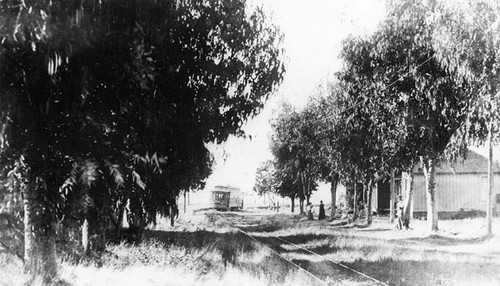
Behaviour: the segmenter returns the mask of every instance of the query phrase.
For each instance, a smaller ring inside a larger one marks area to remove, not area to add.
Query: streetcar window
[[[215,199],[218,200],[224,200],[226,196],[226,194],[224,193],[215,193],[214,196],[215,194]]]

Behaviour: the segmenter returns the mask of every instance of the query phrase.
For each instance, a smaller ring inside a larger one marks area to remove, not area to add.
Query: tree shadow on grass
[[[394,231],[394,229],[388,228],[362,228],[358,231],[363,232],[379,232]]]
[[[222,263],[225,267],[230,264],[234,267],[258,277],[265,277],[267,281],[274,283],[283,283],[286,279],[286,274],[297,270],[294,266],[273,252],[264,253],[264,256],[260,251],[264,248],[247,236],[240,232],[233,232],[221,233],[203,230],[190,232],[186,231],[167,231],[149,230],[145,232],[145,241],[150,240],[154,240],[162,242],[167,245],[173,245],[187,248],[193,251],[214,251],[220,253]],[[313,280],[306,285],[316,285]],[[223,267],[220,263],[218,267]]]
[[[220,250],[224,249],[233,248],[236,250],[244,252],[250,252],[255,251],[255,246],[254,242],[248,239],[244,234],[237,232],[225,232],[221,233],[203,230],[193,231],[194,232],[184,231],[172,231],[150,230],[146,230],[144,234],[145,240],[152,239],[162,242],[168,245],[174,245],[196,250],[202,250],[215,247],[215,248]]]
[[[312,241],[323,240],[331,238],[335,237],[334,236],[325,234],[318,234],[312,233],[310,234],[301,234],[282,236],[278,236],[278,237],[287,241],[292,242],[298,244],[302,244],[307,243]]]
[[[412,242],[417,242],[432,243],[433,245],[446,246],[454,246],[462,244],[466,245],[467,244],[476,244],[483,243],[490,239],[489,237],[465,238],[457,238],[445,236],[438,235],[434,234],[435,235],[431,235],[423,237],[413,237],[404,240]]]
[[[340,261],[344,265],[353,268],[390,285],[441,285],[472,284],[488,283],[492,285],[500,285],[500,275],[498,263],[484,262],[471,262],[464,256],[456,254],[446,257],[433,256],[437,251],[424,250],[429,253],[412,256],[417,250],[408,250],[408,252],[394,252],[392,257],[383,257],[374,261],[375,254],[352,261]],[[246,261],[235,258],[243,253],[251,254],[257,251],[260,247],[242,233],[235,232],[221,233],[203,230],[190,232],[186,231],[160,231],[150,230],[145,233],[145,239],[154,239],[170,245],[176,245],[196,250],[211,248],[218,250],[226,261],[240,268],[256,274],[262,273],[263,267],[269,270],[264,274],[273,281],[281,281],[283,274],[289,272],[293,267],[284,262],[277,256],[270,255],[258,261]],[[354,272],[338,266],[334,266],[331,262],[324,260],[320,261],[315,255],[293,247],[279,249],[284,242],[277,239],[273,240],[270,234],[261,233],[259,240],[268,243],[273,244],[278,251],[288,257],[295,263],[310,270],[321,278],[333,281],[341,281],[356,280],[359,275]],[[339,251],[348,252],[370,251],[371,245],[335,245],[335,235],[317,234],[298,234],[279,237],[296,244],[305,245],[310,244],[309,250],[322,255],[334,254]],[[384,247],[395,247],[389,241]],[[444,236],[436,239],[449,239]],[[372,285],[373,280],[365,285]],[[454,257],[461,258],[454,261]],[[419,239],[425,241],[425,237]]]
[[[344,262],[344,264],[354,269],[361,271],[366,274],[384,282],[390,285],[413,285],[417,286],[432,285],[500,285],[500,274],[498,271],[498,265],[485,262],[483,263],[458,262],[448,261],[426,260],[417,261],[413,260],[407,260],[402,257],[397,258],[386,258],[375,261],[368,261],[360,259],[350,263]]]
[[[354,285],[378,285],[375,282],[355,273],[348,269],[327,261],[313,261],[306,259],[292,259],[291,261],[296,264],[306,269],[310,272],[315,276],[325,281],[333,282],[333,285],[351,285],[350,282]]]
[[[333,236],[320,234],[303,234],[299,235],[294,235],[284,236],[278,237],[284,240],[276,239],[279,244],[282,253],[300,253],[305,251],[298,247],[299,246],[318,254],[321,255],[329,254],[337,252],[340,248],[334,244],[332,244],[329,238],[333,238]],[[345,250],[354,249],[354,248],[349,246],[342,248]],[[289,245],[289,244],[284,241],[294,243]]]
[[[458,285],[500,285],[500,274],[498,270],[499,264],[486,260],[482,262],[467,260],[470,255],[462,254],[453,254],[448,257],[441,257],[438,252],[432,250],[418,251],[410,250],[406,252],[395,252],[396,257],[388,257],[372,260],[376,255],[367,255],[363,258],[352,261],[340,261],[340,263],[390,285]],[[360,275],[339,266],[327,265],[336,263],[328,260],[319,261],[317,256],[299,248],[289,247],[280,252],[291,258],[294,263],[306,268],[322,278],[329,277],[335,281],[344,281],[348,279],[358,279]],[[370,246],[353,246],[345,245],[341,247],[331,243],[321,235],[304,235],[300,236],[281,237],[298,244],[312,244],[307,249],[321,255],[328,255],[335,260],[335,252],[342,251],[344,256],[351,251],[371,252]],[[420,251],[420,255],[414,256],[410,254]]]
[[[386,257],[374,261],[368,259],[378,256],[368,254],[373,251],[377,252],[379,247],[395,247],[390,243],[380,246],[367,244],[359,246],[347,245],[337,246],[334,239],[328,241],[329,236],[323,235],[309,234],[311,235],[293,235],[280,238],[306,247],[309,250],[320,255],[329,255],[334,258],[336,253],[341,250],[344,255],[353,252],[367,253],[365,258],[358,259],[353,262],[340,262],[343,264],[391,285],[465,285],[477,285],[481,283],[491,285],[500,285],[500,272],[498,271],[499,263],[488,259],[480,260],[470,259],[472,254],[460,253],[443,253],[443,258],[438,250],[413,250],[409,249],[401,252],[396,252],[392,255],[401,255],[397,257]],[[283,252],[293,256],[310,256],[312,261],[319,259],[314,255],[298,248],[289,247]],[[414,256],[413,252],[420,255]],[[416,260],[411,260],[415,256]],[[380,254],[384,255],[385,251]]]

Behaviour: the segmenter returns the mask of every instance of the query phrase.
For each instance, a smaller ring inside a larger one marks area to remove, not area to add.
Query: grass
[[[270,251],[241,234],[234,231],[227,222],[220,217],[215,216],[201,222],[183,223],[173,228],[160,224],[153,230],[146,231],[144,240],[140,244],[132,245],[125,243],[108,245],[102,255],[87,259],[80,260],[60,258],[59,269],[60,279],[65,282],[54,285],[218,285],[315,285],[309,276],[289,265]],[[0,285],[18,286],[24,284],[21,260],[11,255],[3,253],[0,256]]]
[[[429,245],[444,247],[456,243],[441,237],[418,236],[416,241],[374,238],[372,229],[341,228],[329,226],[328,222],[308,221],[299,216],[281,214],[268,216],[243,213],[226,213],[210,212],[206,215],[184,216],[173,229],[164,219],[155,228],[145,232],[145,238],[141,244],[133,245],[124,243],[109,245],[101,256],[79,261],[60,258],[60,276],[67,285],[273,285],[314,285],[314,281],[307,275],[273,254],[269,249],[258,244],[233,229],[227,218],[237,216],[252,234],[264,238],[271,235],[278,236],[377,278],[392,285],[500,285],[500,261],[471,253],[464,254],[432,250]],[[296,247],[282,245],[285,257],[300,264],[309,264],[327,273],[321,277],[336,285],[365,285],[350,279],[340,279],[323,267],[321,260],[313,255],[298,251]],[[21,260],[11,255],[0,253],[0,285],[18,286],[23,285]],[[446,233],[462,233],[461,238],[475,238],[471,234],[480,229],[479,220],[463,220],[465,221],[440,222]],[[406,233],[389,230],[386,235],[401,235]],[[355,232],[361,232],[364,236],[354,236]],[[465,225],[466,231],[459,228]]]
[[[5,286],[3,285],[17,286],[23,285],[23,280],[18,278],[23,276],[22,271],[23,266],[22,262],[18,257],[8,253],[4,253],[0,252],[0,285]]]
[[[481,219],[459,221],[441,222],[445,229],[444,234],[451,232],[465,234],[457,238],[446,236],[426,236],[415,230],[417,237],[414,241],[407,239],[387,239],[375,238],[370,233],[371,229],[340,229],[336,227],[330,227],[328,222],[306,221],[291,215],[288,219],[281,218],[277,220],[272,218],[262,220],[259,228],[271,230],[264,233],[255,228],[253,235],[268,236],[276,236],[293,242],[302,247],[323,255],[328,258],[363,272],[391,285],[500,285],[500,263],[499,259],[473,253],[462,253],[443,251],[446,247],[465,248],[479,245],[487,242],[471,235],[470,228],[480,229]],[[299,250],[295,247],[283,244],[282,247],[287,251],[285,255],[290,259],[298,261],[308,260],[315,262],[318,258]],[[389,238],[394,235],[404,235],[404,233],[393,230],[378,229],[376,225],[374,228],[380,237]],[[362,235],[352,235],[359,232]],[[286,223],[280,224],[280,220]]]

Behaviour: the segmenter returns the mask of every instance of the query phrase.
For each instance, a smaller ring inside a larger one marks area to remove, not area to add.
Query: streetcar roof
[[[217,189],[219,190],[212,190],[212,192],[220,192],[227,193],[232,191],[230,190],[223,190]]]

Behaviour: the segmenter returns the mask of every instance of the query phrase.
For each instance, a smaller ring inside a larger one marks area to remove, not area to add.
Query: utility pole
[[[492,233],[492,228],[493,206],[493,174],[492,170],[493,160],[492,137],[492,124],[490,121],[488,128],[488,183],[487,198],[486,221],[486,235],[491,237]]]

